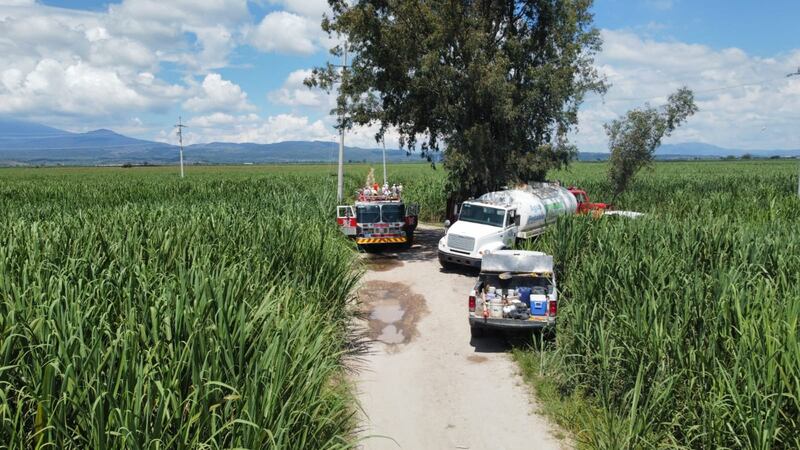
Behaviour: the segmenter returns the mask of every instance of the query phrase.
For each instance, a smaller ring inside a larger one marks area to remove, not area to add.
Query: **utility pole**
[[[792,73],[787,74],[787,78],[790,78],[794,76],[800,76],[800,67],[798,67],[797,71]],[[800,196],[800,167],[798,170],[798,187],[797,194],[799,198]]]
[[[343,196],[344,183],[343,178],[344,141],[344,134],[345,130],[344,123],[344,118],[346,102],[346,98],[342,97],[339,113],[340,119],[340,127],[339,131],[340,135],[337,182],[337,200],[341,203]],[[347,43],[345,40],[344,45],[342,71],[342,79],[340,85],[340,97],[341,95],[341,86],[343,85],[347,67]]]
[[[383,150],[383,179],[384,183],[382,184],[386,185],[388,183],[387,174],[386,159],[386,155],[385,138],[382,138]]]
[[[177,134],[179,138],[180,158],[180,174],[181,178],[184,178],[183,151],[182,134],[182,129],[187,127],[184,125],[182,125],[182,120],[179,115],[179,123],[174,126],[177,128]]]

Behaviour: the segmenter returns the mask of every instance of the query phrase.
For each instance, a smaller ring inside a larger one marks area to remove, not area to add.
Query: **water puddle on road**
[[[368,270],[375,272],[385,272],[402,266],[405,264],[398,259],[397,255],[367,254],[363,258]]]
[[[424,297],[410,291],[409,287],[403,283],[380,281],[369,281],[364,284],[359,291],[359,297],[362,303],[363,312],[368,324],[368,336],[372,339],[391,345],[405,344],[411,341],[418,333],[416,327],[417,322],[427,311]]]

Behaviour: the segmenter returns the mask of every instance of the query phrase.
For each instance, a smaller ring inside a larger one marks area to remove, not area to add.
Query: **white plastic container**
[[[493,318],[503,318],[503,304],[502,300],[495,299],[490,302],[490,316]]]

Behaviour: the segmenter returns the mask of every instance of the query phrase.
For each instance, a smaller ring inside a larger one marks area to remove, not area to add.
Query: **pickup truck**
[[[480,337],[488,330],[539,330],[554,326],[558,309],[558,294],[552,256],[540,252],[528,251],[498,250],[484,255],[478,280],[471,291],[468,299],[469,321],[472,338]]]

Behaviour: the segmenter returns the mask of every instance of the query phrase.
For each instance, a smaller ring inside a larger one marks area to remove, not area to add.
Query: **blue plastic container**
[[[530,287],[519,287],[517,290],[519,294],[521,302],[530,306],[530,298],[532,290]]]
[[[531,315],[538,316],[543,316],[547,315],[548,304],[547,300],[543,300],[535,301],[531,300],[530,305]]]

